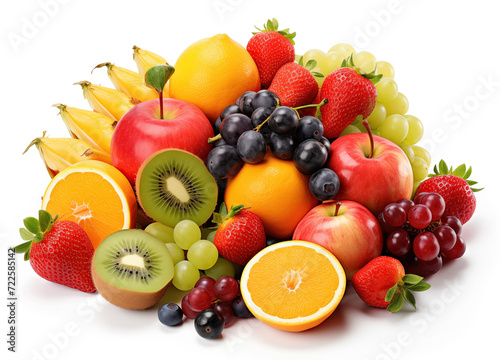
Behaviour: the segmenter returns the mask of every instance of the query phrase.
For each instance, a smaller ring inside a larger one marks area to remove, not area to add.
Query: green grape
[[[173,261],[174,266],[175,265],[179,262],[183,260],[185,260],[185,255],[184,250],[180,248],[177,244],[173,243],[166,243],[165,245],[169,251]]]
[[[344,59],[342,55],[338,52],[334,51],[331,51],[326,54],[321,60],[322,61],[318,61],[318,66],[321,70],[325,77],[335,70],[341,67],[343,59]]]
[[[386,117],[386,111],[385,106],[381,103],[377,101],[377,102],[373,111],[372,112],[366,119],[368,122],[372,131],[379,128],[379,127],[385,119]]]
[[[305,66],[309,60],[316,60],[317,63],[321,61],[326,54],[321,50],[317,49],[311,49],[307,51],[306,51],[303,56],[303,65]]]
[[[367,51],[360,51],[362,52],[355,53],[353,56],[353,61],[355,66],[359,67],[363,64],[368,61],[372,61],[374,64],[376,61],[376,59],[374,55]]]
[[[174,243],[173,232],[173,228],[158,222],[154,222],[150,224],[143,230],[155,236],[161,240],[165,243]]]
[[[200,277],[200,272],[192,263],[187,260],[183,260],[174,265],[174,276],[172,282],[174,286],[178,289],[182,291],[187,291],[193,288]]]
[[[412,149],[414,150],[415,157],[418,157],[423,159],[427,162],[428,166],[431,166],[431,156],[428,150],[420,146],[416,145],[412,145]]]
[[[366,61],[360,66],[359,67],[361,71],[368,74],[372,73],[376,68],[375,62],[369,60],[367,61]]]
[[[219,254],[216,246],[211,242],[207,240],[199,240],[190,247],[187,253],[187,259],[196,267],[201,270],[205,270],[211,268],[217,262]]]
[[[197,241],[201,239],[201,231],[198,225],[194,222],[190,220],[186,219],[179,222],[176,225],[173,232],[175,242],[181,249],[188,250],[191,245]]]
[[[415,154],[412,147],[406,143],[404,142],[398,144],[400,148],[404,151],[410,162],[411,163],[413,162],[415,155]]]
[[[398,86],[395,81],[391,78],[382,78],[375,86],[377,90],[377,101],[384,103],[388,103],[394,100],[398,94]]]
[[[379,131],[376,129],[377,130],[372,130],[372,135],[381,136]]]
[[[355,133],[359,133],[361,132],[357,126],[352,124],[350,125],[349,125],[343,130],[339,136],[343,136],[349,134]]]
[[[378,129],[382,137],[383,137],[395,143],[400,143],[404,140],[407,135],[409,126],[407,121],[405,117],[401,115],[395,114],[387,117],[382,123]]]
[[[384,79],[385,77],[394,79],[395,73],[393,66],[389,63],[385,61],[377,61],[376,64],[377,67],[376,74],[383,74]]]
[[[399,92],[398,93],[395,99],[389,102],[384,104],[386,108],[387,116],[395,114],[405,115],[408,110],[409,106],[409,103],[405,95]]]
[[[368,132],[366,128],[364,126],[362,121],[354,123],[354,125],[358,130],[359,133],[366,133]]]
[[[405,115],[406,120],[407,119],[409,126],[409,130],[407,136],[404,141],[406,143],[410,145],[413,145],[417,143],[422,137],[424,132],[424,128],[422,123],[417,117],[410,115]]]
[[[207,237],[207,240],[213,243],[215,238],[216,233],[215,229],[214,231],[210,232]]]
[[[318,84],[318,86],[320,89],[322,85],[324,80],[325,80],[325,76],[320,77],[314,76],[315,79]],[[310,71],[320,73],[322,74],[322,70],[318,67],[315,67]]]
[[[419,157],[415,156],[413,162],[411,163],[413,172],[413,176],[414,182],[419,182],[426,178],[428,174],[428,168],[429,166],[425,160]]]
[[[206,275],[216,280],[223,276],[229,276],[234,277],[235,273],[235,269],[233,263],[221,257],[217,260],[217,261],[210,269],[206,269],[205,272]]]
[[[331,47],[328,51],[329,52],[333,52],[333,51],[337,52],[341,54],[343,58],[347,59],[351,55],[356,53],[356,51],[353,46],[350,45],[345,43],[340,43]]]
[[[414,198],[414,197],[419,185],[420,185],[421,182],[416,182],[414,181],[413,185],[412,198]]]

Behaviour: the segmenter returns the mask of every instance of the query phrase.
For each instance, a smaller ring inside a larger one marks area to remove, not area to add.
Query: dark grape
[[[412,206],[408,212],[408,220],[411,226],[412,226],[416,229],[423,229],[428,226],[431,222],[432,218],[432,214],[428,207],[420,204],[415,204],[417,205]]]
[[[292,136],[282,136],[272,132],[270,135],[270,140],[269,145],[272,152],[275,156],[281,159],[285,160],[292,159],[295,148],[295,141]]]
[[[269,126],[273,132],[282,135],[291,135],[297,128],[299,122],[299,118],[295,110],[289,107],[281,106],[273,111],[268,121]]]
[[[251,121],[249,117],[244,114],[232,114],[223,119],[220,128],[220,133],[222,137],[227,144],[235,146],[240,135],[245,131],[253,129]]]
[[[220,116],[221,120],[225,119],[227,116],[238,113],[241,113],[241,111],[238,105],[236,104],[230,104],[232,105],[228,105],[221,113]]]
[[[267,237],[266,242],[266,246],[268,246],[273,245],[280,242],[285,241],[284,239],[278,239]]]
[[[437,256],[433,259],[428,261],[420,260],[422,259],[417,259],[416,264],[416,275],[423,276],[421,277],[426,277],[436,273],[441,269],[443,264],[443,260],[441,256]]]
[[[236,174],[240,170],[243,165],[243,160],[239,156],[236,148],[230,145],[226,144],[213,148],[210,152],[207,158],[207,167],[209,171],[214,177],[214,178],[223,179]]]
[[[413,249],[415,256],[419,259],[427,261],[431,260],[438,256],[440,249],[438,241],[434,235],[430,232],[426,231],[417,235],[413,241]]]
[[[241,296],[237,296],[232,302],[232,308],[235,315],[239,318],[248,318],[250,317],[254,315],[248,310],[248,309],[242,297]]]
[[[251,116],[251,115],[254,110],[252,103],[253,100],[256,95],[256,92],[250,91],[246,91],[238,100],[237,106],[238,105],[241,112],[249,116]]]
[[[223,301],[232,301],[238,294],[239,290],[239,286],[237,281],[233,278],[229,276],[223,276],[217,280],[214,286],[214,291],[217,298]]]
[[[297,139],[298,143],[300,143],[307,139],[314,139],[320,141],[323,135],[324,128],[322,122],[318,119],[312,116],[305,116],[300,119],[296,130],[295,131],[295,135]]]
[[[249,130],[241,134],[237,142],[237,152],[241,159],[247,163],[254,164],[258,163],[264,159],[267,149],[266,141],[263,135],[259,132],[253,130]]]
[[[339,190],[340,186],[340,181],[336,173],[332,170],[328,168],[322,168],[312,174],[309,180],[309,188],[313,196],[322,201],[330,200],[336,195]]]
[[[391,203],[386,206],[383,211],[385,221],[390,225],[395,227],[399,227],[403,225],[406,221],[407,215],[404,208],[401,204],[395,203]]]
[[[222,121],[222,118],[220,117],[218,117],[215,122],[214,125],[214,133],[216,134],[220,133],[220,125]]]
[[[213,143],[213,146],[214,148],[217,147],[224,145],[227,145],[225,141],[223,140],[225,139],[220,138],[220,139]]]
[[[328,152],[328,155],[330,155],[331,147],[331,143],[326,137],[322,136],[320,140],[319,140],[326,148]]]
[[[196,317],[194,322],[195,330],[201,337],[209,339],[214,339],[220,336],[224,328],[224,321],[220,313],[213,309],[207,309],[200,312]]]
[[[255,109],[262,107],[274,109],[277,105],[278,99],[277,95],[272,92],[268,90],[259,90],[261,91],[257,92],[252,101],[252,107]]]
[[[216,298],[214,291],[215,279],[212,278],[208,276],[202,276],[196,283],[194,288],[198,287],[203,288],[208,291],[211,297],[211,301],[216,300],[217,296]]]
[[[309,175],[320,169],[325,163],[328,157],[328,153],[324,145],[316,140],[312,139],[308,139],[298,145],[294,152],[293,157],[293,161],[297,169],[304,174]]]
[[[274,110],[273,108],[259,107],[260,108],[256,108],[252,114],[251,119],[252,126],[255,128],[264,122],[271,114]],[[262,126],[264,127],[268,124],[266,122],[266,124]]]
[[[174,326],[180,324],[182,321],[184,314],[182,310],[177,304],[173,303],[169,303],[160,307],[158,311],[158,315],[159,321],[165,325],[170,326]]]
[[[446,251],[442,251],[442,253],[445,258],[450,260],[459,258],[463,256],[466,250],[466,245],[464,240],[461,236],[457,236],[457,239],[455,244],[451,249]]]
[[[455,245],[457,238],[457,236],[454,230],[448,225],[442,225],[434,229],[433,233],[436,237],[439,243],[441,251],[445,251],[449,250]]]
[[[228,302],[222,301],[219,301],[212,303],[211,308],[215,310],[221,314],[224,320],[224,323],[226,327],[235,317],[231,304]]]
[[[387,250],[396,256],[404,256],[410,251],[411,247],[411,240],[409,234],[405,230],[401,229],[397,229],[389,234],[387,238],[386,243]]]

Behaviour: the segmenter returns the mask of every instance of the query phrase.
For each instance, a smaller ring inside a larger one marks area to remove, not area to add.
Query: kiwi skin
[[[161,300],[165,293],[168,286],[172,281],[171,279],[163,288],[156,292],[145,293],[127,290],[118,288],[108,283],[101,278],[95,269],[94,262],[94,257],[92,261],[92,279],[97,290],[106,300],[115,305],[126,309],[137,310],[142,310],[150,308],[157,304]]]

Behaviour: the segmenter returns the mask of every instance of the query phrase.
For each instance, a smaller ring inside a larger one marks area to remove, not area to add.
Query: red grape
[[[233,278],[229,276],[223,276],[217,280],[214,286],[214,291],[217,298],[223,301],[230,301],[234,299],[238,295],[239,291],[239,286],[237,281]]]
[[[399,227],[403,225],[406,221],[406,213],[404,208],[402,205],[395,203],[391,203],[386,206],[383,211],[383,216],[386,222],[390,225],[395,227]]]
[[[465,242],[461,236],[457,236],[457,239],[455,245],[449,250],[441,252],[446,259],[455,259],[460,258],[464,254],[466,249],[466,245]]]
[[[434,230],[433,233],[436,237],[439,243],[441,251],[445,251],[449,250],[455,245],[457,238],[457,236],[454,230],[448,225],[441,225]]]
[[[398,229],[390,233],[387,238],[386,243],[387,248],[393,255],[398,256],[402,256],[408,253],[411,248],[411,241],[410,237],[406,231],[402,229]]]
[[[227,302],[223,301],[218,301],[213,303],[212,303],[211,307],[220,313],[224,319],[225,326],[226,326],[234,319],[235,315],[232,308],[231,304]]]
[[[425,231],[416,236],[413,242],[413,250],[417,258],[423,260],[428,261],[433,259],[437,257],[440,250],[439,243],[435,236],[430,232]]]
[[[206,289],[199,287],[194,287],[188,294],[187,300],[188,304],[192,310],[197,311],[201,311],[210,308],[211,302],[211,297],[209,293]]]
[[[422,259],[417,259],[416,266],[416,274],[421,276],[424,277],[429,276],[433,274],[438,272],[442,267],[443,263],[442,256],[438,256],[433,259],[428,261],[420,260]]]
[[[397,204],[400,204],[403,208],[404,209],[406,214],[407,214],[410,208],[414,205],[415,205],[413,201],[409,199],[402,199],[398,201],[397,200]]]
[[[215,295],[214,291],[215,279],[212,278],[207,276],[203,276],[205,277],[201,277],[196,283],[194,288],[198,287],[203,288],[208,291],[211,296],[211,300],[213,301],[217,298]]]
[[[460,220],[457,217],[453,216],[445,216],[441,218],[442,225],[443,224],[444,224],[448,225],[453,228],[457,236],[461,235],[462,229],[462,224]]]
[[[408,213],[408,220],[411,226],[412,226],[416,229],[423,229],[429,225],[432,220],[432,214],[428,207],[424,205],[418,204],[411,207]]]
[[[413,200],[415,204],[420,204],[421,199],[426,195],[430,193],[424,192],[421,193],[417,194],[414,198]]]
[[[420,200],[420,204],[427,206],[431,212],[432,216],[432,221],[436,221],[436,220],[440,219],[444,212],[446,207],[445,201],[442,196],[436,193],[430,193],[423,196]]]
[[[390,233],[393,231],[397,230],[398,229],[388,224],[385,219],[383,215],[383,212],[381,212],[377,217],[379,224],[383,233]]]
[[[199,312],[194,310],[190,307],[188,301],[187,303],[187,298],[189,294],[186,294],[182,299],[181,303],[181,307],[184,314],[187,318],[191,319],[195,319]]]

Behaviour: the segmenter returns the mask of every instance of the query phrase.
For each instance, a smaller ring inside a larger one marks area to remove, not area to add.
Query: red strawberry
[[[315,60],[309,63],[305,67],[295,62],[288,63],[279,68],[274,77],[268,90],[276,94],[280,100],[280,105],[291,107],[298,107],[302,105],[310,104],[315,98],[318,92],[318,85],[310,70],[315,67]]]
[[[244,265],[258,252],[266,246],[266,238],[263,224],[259,217],[251,211],[243,208],[243,205],[232,207],[228,214],[225,205],[222,206],[221,214],[214,214],[214,221],[220,224],[215,235],[214,242],[221,256],[230,261],[240,265]]]
[[[281,66],[295,60],[294,40],[295,33],[289,33],[289,29],[278,31],[278,23],[276,19],[273,19],[264,24],[264,31],[256,27],[259,32],[254,32],[247,45],[247,51],[249,52],[256,64],[260,75],[261,85],[264,89],[269,87],[276,73]]]
[[[90,239],[81,226],[71,221],[57,221],[57,215],[54,219],[46,210],[39,210],[39,219],[31,217],[24,219],[25,228],[20,229],[21,236],[26,242],[19,245],[14,248],[17,253],[25,253],[24,259],[29,260],[32,267],[37,274],[46,280],[87,292],[92,292],[96,291],[91,275],[91,265],[94,249]]]
[[[406,276],[403,266],[400,261],[394,258],[386,256],[380,256],[373,259],[357,272],[354,275],[351,281],[356,292],[363,301],[369,305],[376,307],[385,308],[392,312],[396,312],[401,309],[405,300],[415,307],[415,298],[410,291],[425,291],[431,286],[422,280],[422,277],[410,274]]]
[[[297,110],[299,111],[300,117],[308,116],[312,116],[316,117],[317,108],[305,108]],[[312,102],[310,103],[313,104],[320,104],[322,100],[320,94],[321,96],[321,91],[318,91],[316,96]]]
[[[472,170],[470,166],[467,171],[465,164],[461,165],[454,170],[448,167],[445,162],[441,160],[438,168],[437,164],[434,168],[434,174],[429,174],[429,179],[423,181],[418,187],[415,195],[425,192],[436,193],[440,194],[445,199],[446,207],[443,216],[455,216],[464,224],[469,221],[475,211],[476,203],[474,192],[483,190],[469,187],[478,183],[469,179]]]
[[[366,74],[357,69],[347,67],[343,67],[334,71],[327,76],[322,84],[320,97],[323,99],[328,98],[328,103],[320,109],[324,128],[324,136],[331,139],[339,136],[342,131],[360,115],[365,119],[370,115],[376,105],[377,91],[374,84],[380,80],[381,75],[375,75],[374,73]]]

